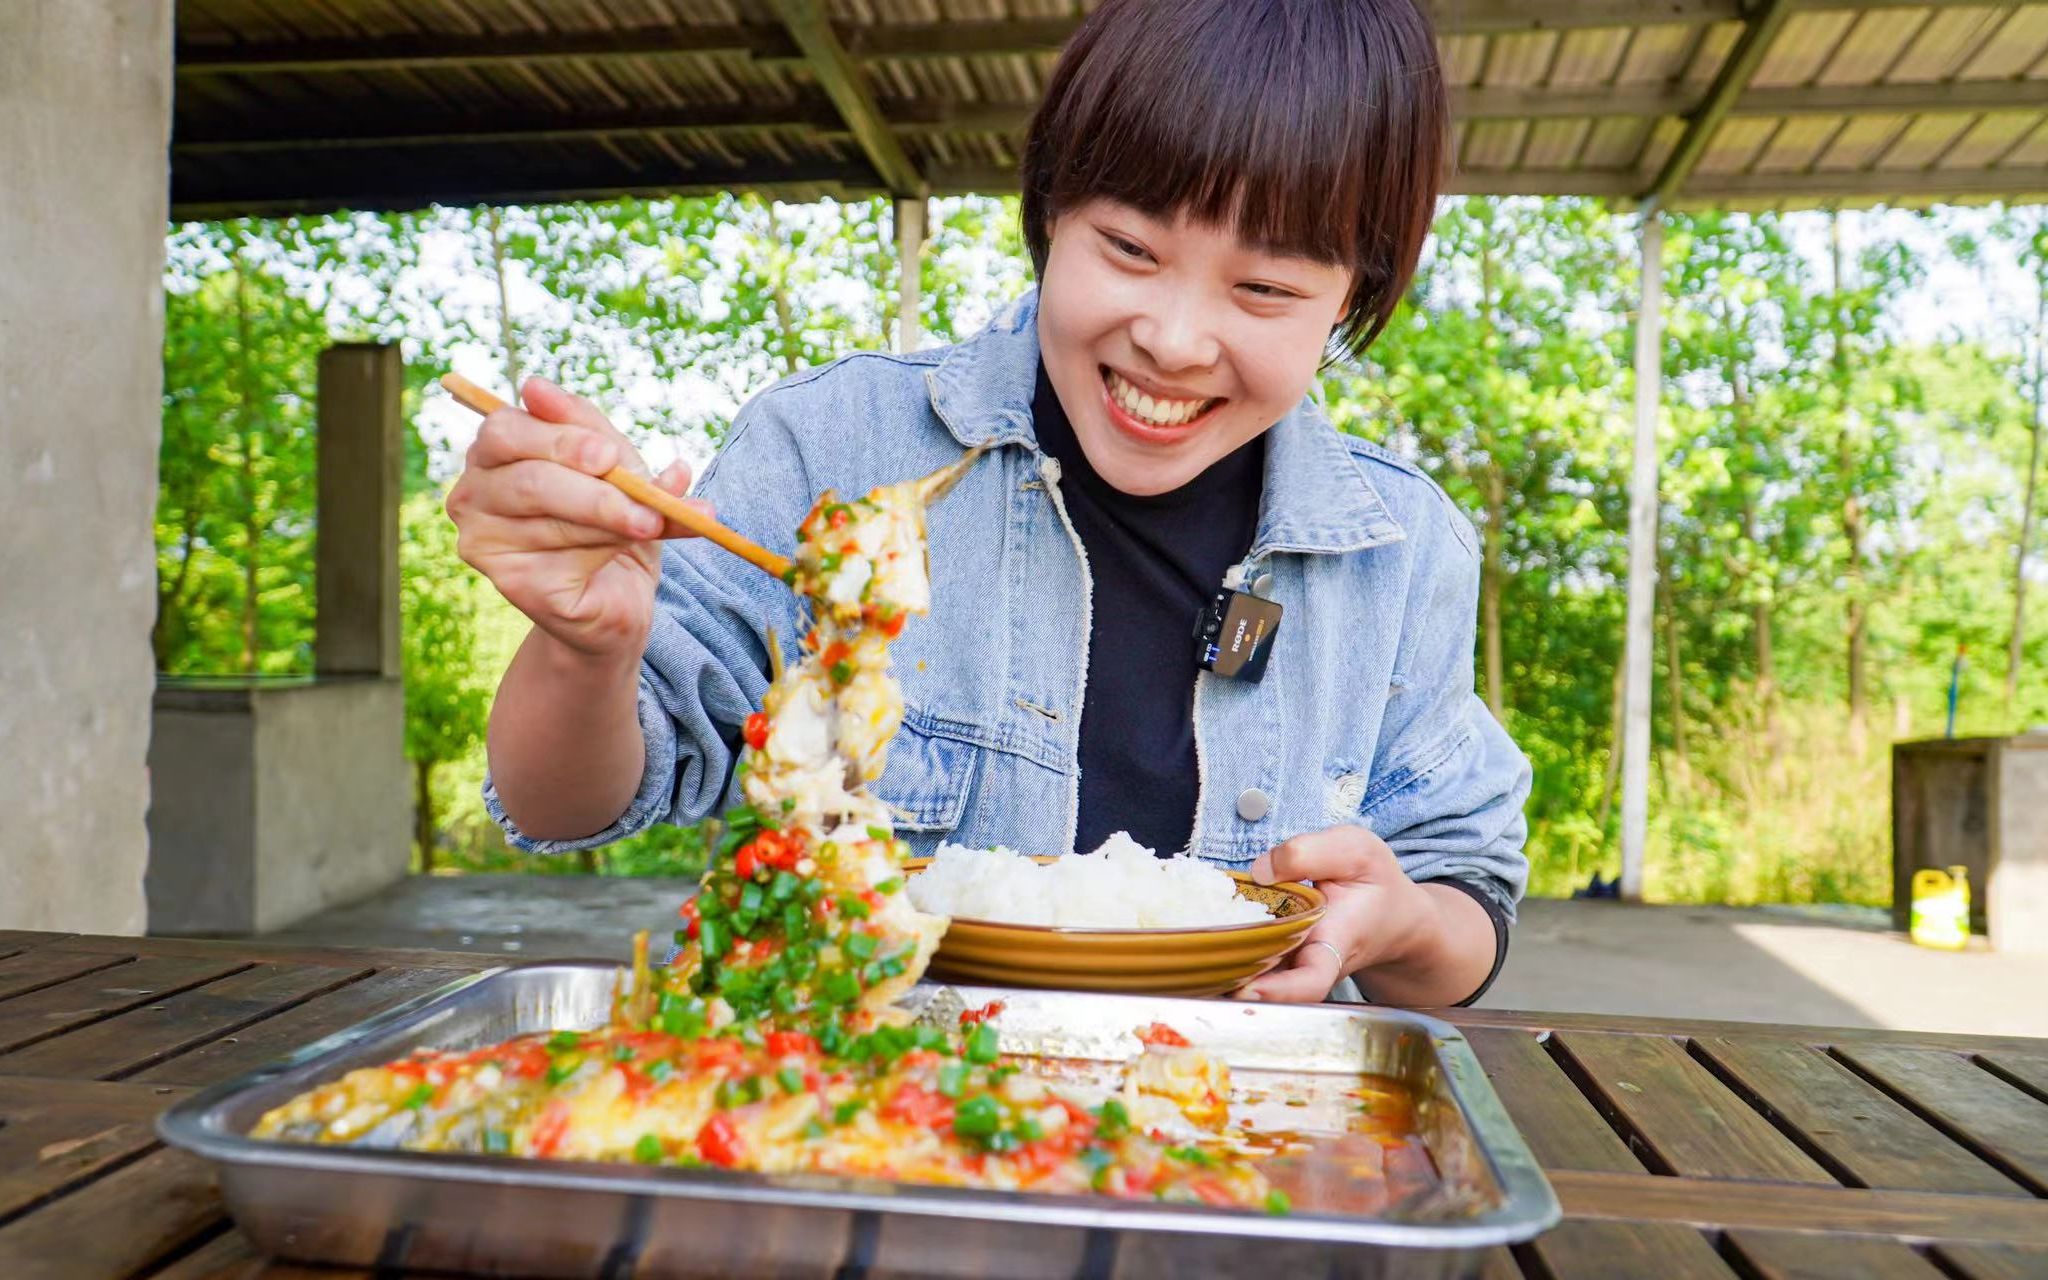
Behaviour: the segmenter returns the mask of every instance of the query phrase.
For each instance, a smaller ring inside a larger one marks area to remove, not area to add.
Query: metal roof
[[[1013,190],[1021,136],[1062,41],[1094,0],[300,0],[178,0],[172,175],[174,216],[578,198],[748,188],[792,196]],[[1456,119],[1454,192],[1658,197],[1668,204],[1778,205],[2048,197],[2048,6],[1827,0],[1432,0]]]

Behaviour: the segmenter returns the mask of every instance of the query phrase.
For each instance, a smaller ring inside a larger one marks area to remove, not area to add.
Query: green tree
[[[484,663],[478,635],[486,586],[459,558],[455,528],[434,496],[420,493],[402,504],[401,614],[405,685],[405,744],[414,772],[415,836],[420,871],[432,872],[439,829],[436,808],[437,771],[476,752],[484,741],[496,675]]]

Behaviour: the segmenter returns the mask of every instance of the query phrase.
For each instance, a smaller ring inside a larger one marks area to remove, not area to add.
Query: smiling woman
[[[1522,881],[1526,761],[1471,692],[1476,562],[1471,528],[1421,470],[1364,440],[1339,436],[1304,394],[1335,340],[1360,350],[1382,330],[1414,270],[1441,178],[1445,99],[1432,32],[1412,0],[1104,0],[1080,26],[1061,58],[1025,147],[1023,220],[1041,288],[974,339],[949,349],[861,355],[796,375],[748,404],[695,492],[731,527],[772,545],[822,487],[854,493],[990,449],[931,524],[933,625],[910,639],[902,669],[905,739],[874,786],[899,814],[910,853],[929,854],[939,841],[1065,856],[1125,829],[1142,844],[1275,880],[1318,879],[1329,908],[1288,963],[1249,988],[1259,999],[1318,1000],[1347,974],[1378,1000],[1438,1004],[1474,996],[1497,966]],[[730,795],[742,722],[767,685],[773,635],[805,631],[786,595],[687,538],[656,551],[651,514],[622,508],[575,471],[622,443],[594,410],[540,391],[474,461],[455,514],[480,526],[508,591],[538,625],[501,691],[491,743],[496,808],[525,847],[565,851],[622,837],[658,819],[694,822]],[[1194,639],[1206,620],[1258,617],[1266,661],[1222,666]],[[1332,812],[1333,780],[1357,777],[1356,803]]]

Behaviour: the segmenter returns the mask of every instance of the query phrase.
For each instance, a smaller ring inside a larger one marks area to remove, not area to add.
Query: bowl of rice
[[[1324,913],[1325,897],[1313,887],[1296,883],[1258,885],[1246,873],[1226,871],[1191,856],[1158,857],[1121,832],[1092,854],[1033,858],[1005,848],[979,849],[944,843],[932,858],[909,861],[907,891],[918,909],[951,918],[930,969],[935,976],[983,984],[1190,996],[1224,994],[1265,971],[1294,949]]]

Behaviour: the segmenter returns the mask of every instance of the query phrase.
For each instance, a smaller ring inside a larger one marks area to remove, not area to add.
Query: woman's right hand
[[[449,493],[445,507],[459,530],[459,553],[542,631],[574,652],[596,660],[637,660],[646,645],[660,570],[660,540],[689,534],[599,477],[616,465],[643,470],[634,448],[590,402],[534,377],[521,388],[525,409],[507,408],[488,414],[468,453],[464,472]],[[690,469],[679,460],[655,482],[680,497],[690,485]],[[708,503],[691,502],[709,513]]]

